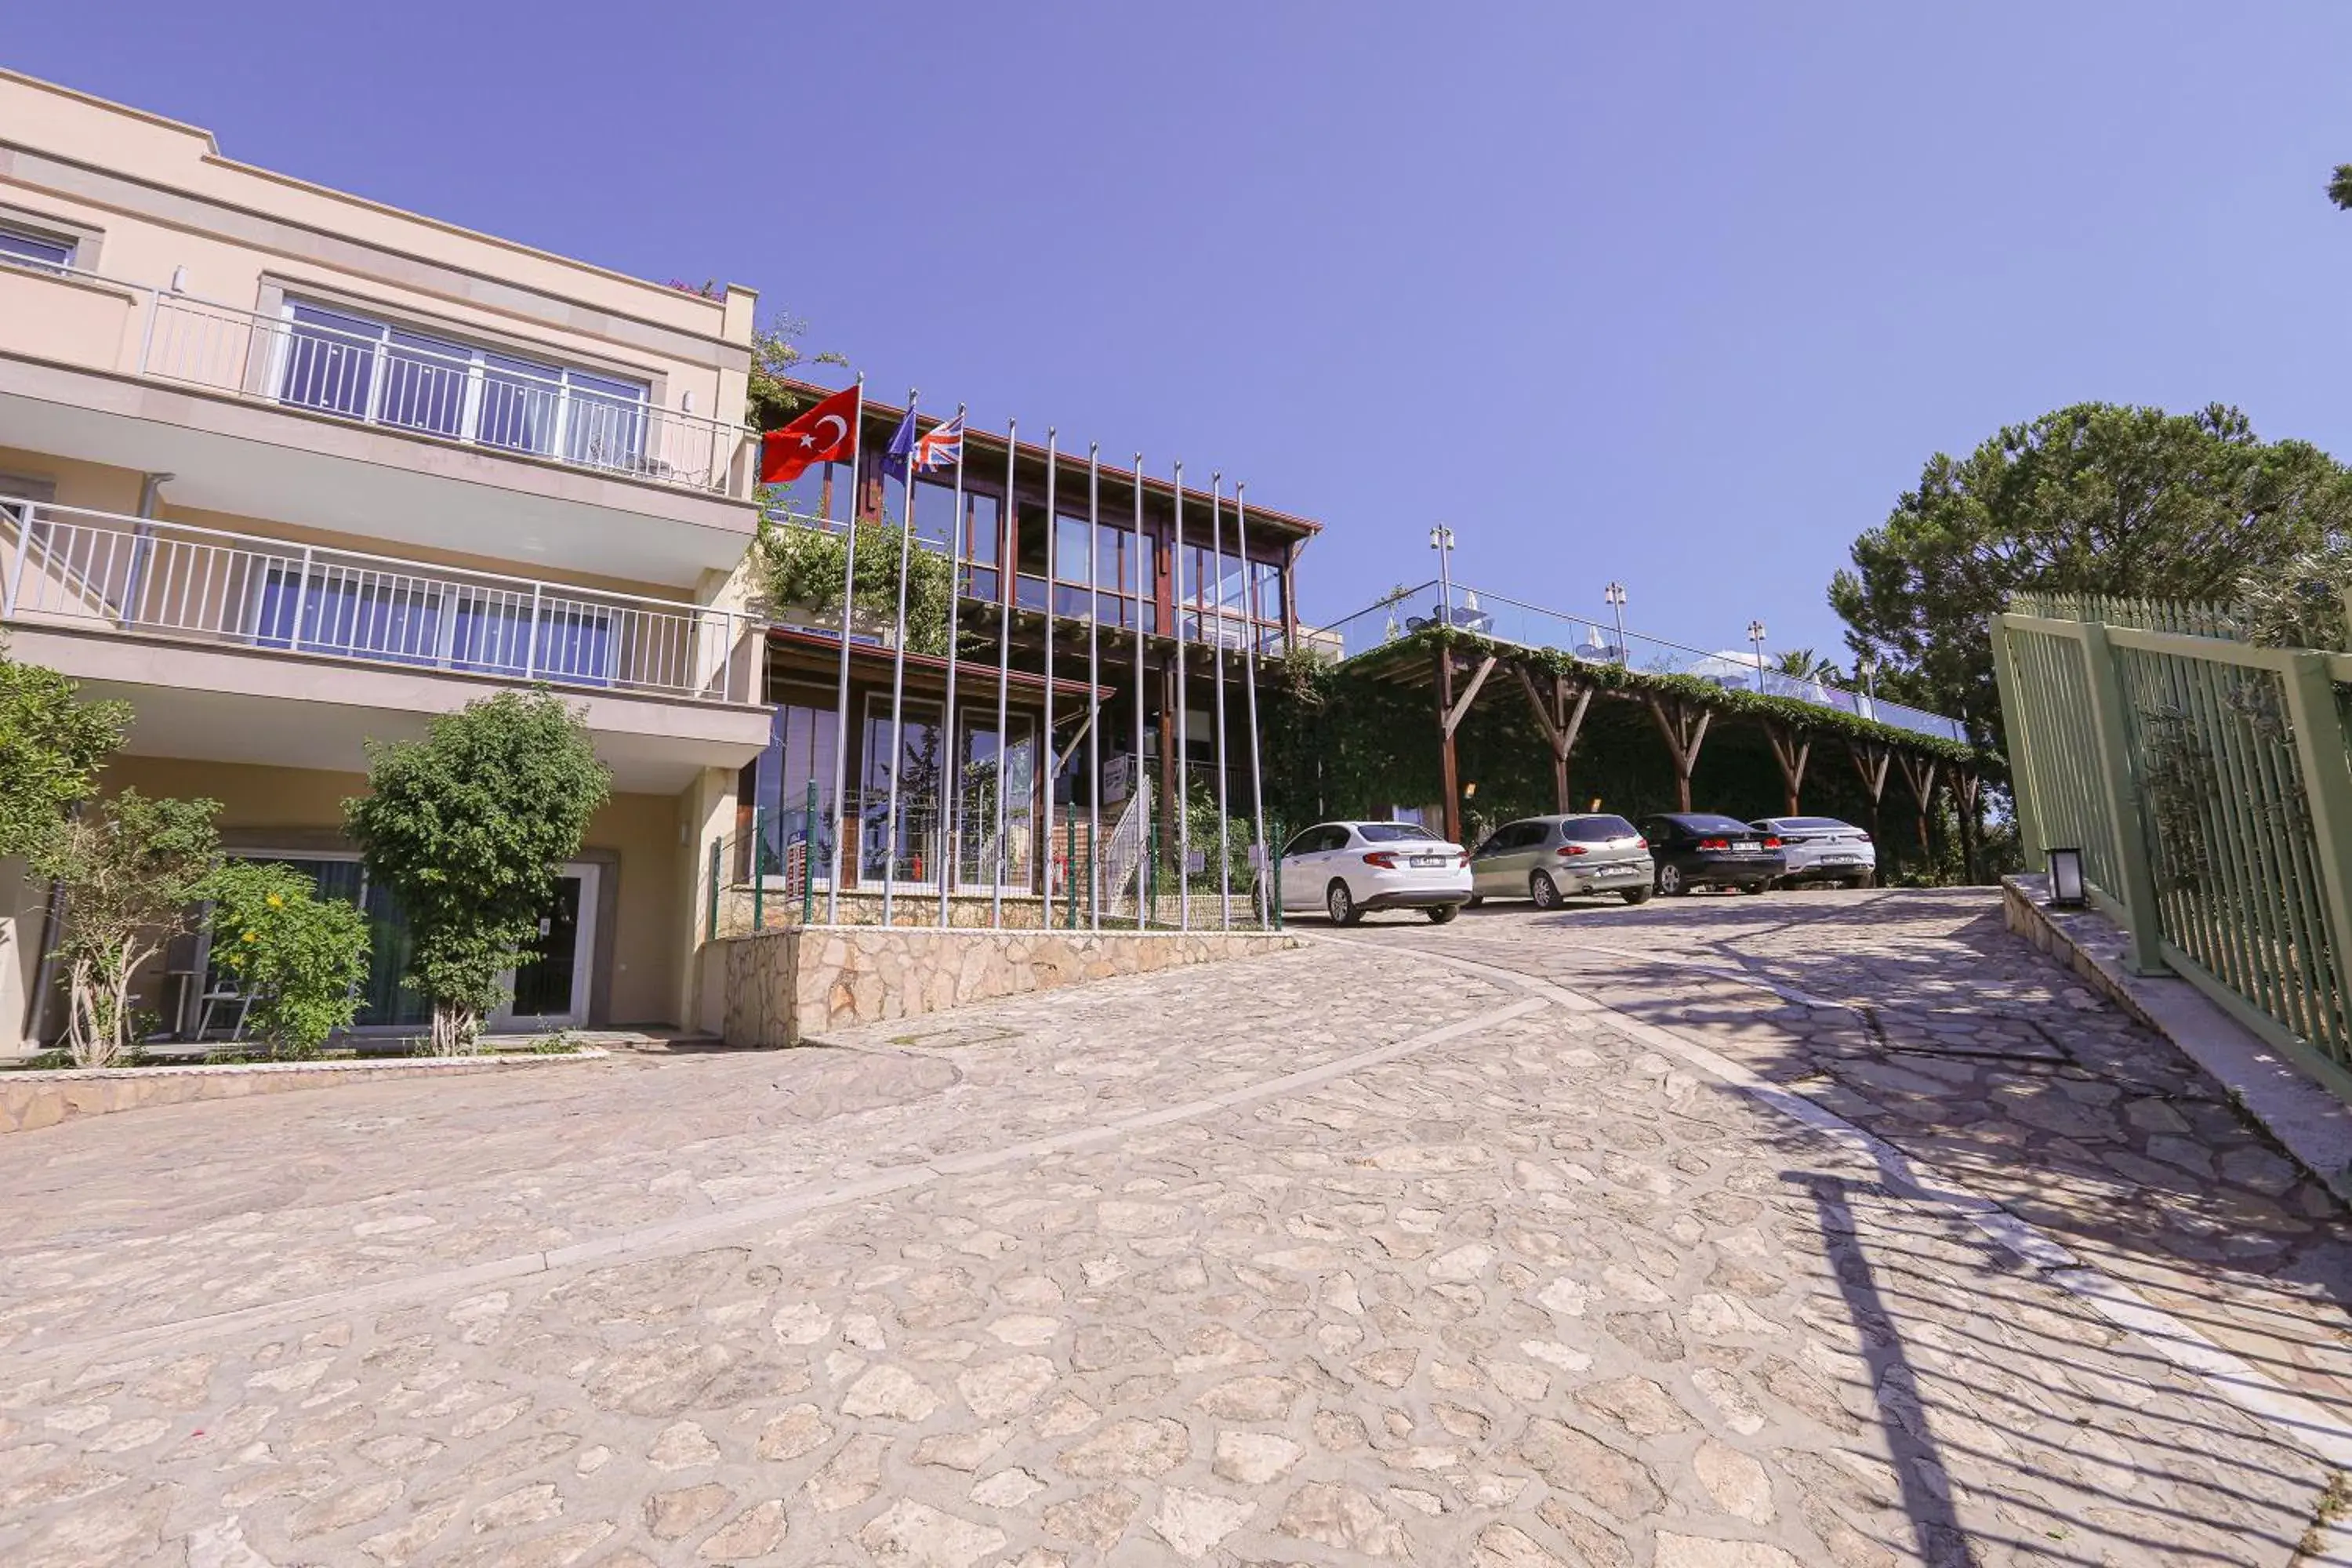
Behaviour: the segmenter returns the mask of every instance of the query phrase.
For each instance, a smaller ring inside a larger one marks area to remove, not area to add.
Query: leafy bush
[[[424,741],[369,744],[371,794],[344,802],[348,825],[374,879],[389,888],[405,913],[415,941],[409,978],[435,1005],[430,1048],[442,1056],[473,1049],[484,1017],[504,1000],[499,976],[518,964],[551,899],[560,865],[576,854],[590,820],[609,796],[611,782],[578,715],[551,695],[504,692],[435,719]]]
[[[68,963],[69,1005],[68,1048],[78,1067],[116,1066],[131,1056],[135,1033],[130,987],[135,973],[170,940],[192,928],[194,908],[206,894],[219,862],[215,800],[151,799],[128,789],[49,831],[30,858],[36,871],[65,885],[68,920],[58,947]]]
[[[76,683],[55,671],[9,659],[0,638],[0,858],[31,854],[61,820],[68,808],[94,794],[99,768],[122,742],[131,712],[121,702],[83,703],[75,699]]]
[[[248,1031],[273,1057],[294,1058],[314,1057],[335,1030],[349,1026],[357,1012],[369,954],[370,932],[362,911],[344,900],[317,898],[310,879],[281,864],[232,860],[211,879],[213,953],[252,999],[247,1020]]]
[[[907,542],[903,527],[862,521],[856,524],[856,559],[853,597],[856,612],[895,624],[898,604],[900,549],[907,548],[907,646],[915,651],[945,654],[954,573],[948,558],[916,541]],[[845,534],[796,524],[778,525],[762,519],[753,545],[754,569],[771,606],[803,605],[821,616],[839,616],[848,544]]]

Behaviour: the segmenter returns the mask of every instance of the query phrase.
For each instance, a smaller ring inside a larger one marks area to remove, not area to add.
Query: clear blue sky
[[[128,2],[13,7],[0,49],[6,65],[211,128],[230,155],[646,277],[743,281],[858,362],[878,387],[1076,440],[1246,478],[1255,499],[1328,522],[1301,571],[1307,615],[1331,617],[1432,570],[1429,523],[1455,526],[1458,578],[1593,615],[1609,577],[1629,584],[1635,627],[1723,647],[1761,614],[1776,647],[1840,643],[1822,590],[1855,532],[1881,519],[1928,456],[2074,399],[2243,406],[2265,436],[2298,435],[2352,456],[2352,221],[2324,200],[2328,169],[2352,157],[2352,4],[2062,4],[1715,5],[1298,4],[709,6],[416,1],[391,6]]]

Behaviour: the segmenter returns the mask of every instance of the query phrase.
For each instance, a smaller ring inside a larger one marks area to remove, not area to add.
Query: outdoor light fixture
[[[1604,600],[1612,606],[1616,633],[1616,647],[1621,668],[1627,661],[1626,639],[1624,630],[1623,611],[1627,602],[1627,591],[1621,582],[1612,581],[1604,587]]]
[[[1465,801],[1475,799],[1477,790],[1477,785],[1475,782],[1469,782],[1463,786],[1463,796]]]
[[[1763,645],[1768,630],[1761,619],[1752,619],[1747,629],[1748,638],[1754,647],[1758,678],[1758,691],[1762,692],[1765,688],[1765,665]]]
[[[2051,892],[2049,907],[2068,909],[2082,908],[2086,902],[2083,864],[2083,851],[2076,847],[2052,847],[2045,850],[2049,871]]]
[[[1454,546],[1454,533],[1450,528],[1441,523],[1432,528],[1429,536],[1431,548],[1439,553],[1440,561],[1441,611],[1440,624],[1449,626],[1454,624],[1453,607],[1451,604],[1450,555]]]

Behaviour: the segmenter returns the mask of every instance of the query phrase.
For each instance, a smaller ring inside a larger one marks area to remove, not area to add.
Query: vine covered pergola
[[[1428,778],[1444,809],[1446,835],[1461,841],[1465,796],[1461,739],[1481,713],[1490,726],[1529,720],[1549,773],[1549,809],[1564,813],[1579,809],[1574,780],[1600,732],[1619,753],[1635,733],[1647,733],[1666,764],[1665,784],[1677,810],[1713,804],[1694,799],[1693,782],[1703,756],[1737,735],[1750,750],[1759,737],[1777,773],[1780,812],[1804,815],[1807,795],[1833,793],[1849,809],[1859,795],[1874,830],[1890,784],[1899,783],[1914,810],[1921,854],[1928,853],[1927,825],[1939,791],[1947,792],[1958,817],[1963,858],[1972,858],[1985,776],[2000,773],[1999,758],[1979,748],[1800,700],[1727,688],[1693,676],[1649,672],[1581,659],[1565,652],[1498,642],[1461,629],[1431,626],[1293,680],[1293,700],[1323,710],[1321,754],[1297,760],[1332,785],[1307,811],[1371,809],[1380,800],[1428,799],[1411,791],[1412,780]],[[1417,744],[1415,731],[1433,741],[1436,767],[1426,772],[1398,753]],[[1831,756],[1851,765],[1851,773],[1831,782],[1819,770]],[[1383,766],[1383,752],[1405,766]]]

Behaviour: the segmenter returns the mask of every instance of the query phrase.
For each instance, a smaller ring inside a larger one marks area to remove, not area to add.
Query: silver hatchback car
[[[1488,898],[1528,897],[1541,909],[1557,908],[1567,895],[1614,892],[1631,905],[1646,901],[1654,891],[1654,868],[1646,842],[1628,819],[1610,814],[1581,814],[1522,819],[1499,827],[1471,853],[1473,907]]]

